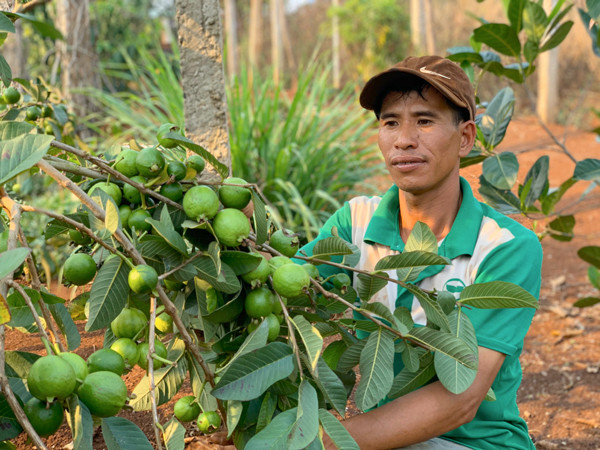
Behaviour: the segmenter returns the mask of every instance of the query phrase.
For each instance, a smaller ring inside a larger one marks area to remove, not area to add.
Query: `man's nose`
[[[397,130],[394,144],[396,148],[401,149],[405,149],[416,148],[418,139],[418,131],[413,124],[404,122],[398,126]]]

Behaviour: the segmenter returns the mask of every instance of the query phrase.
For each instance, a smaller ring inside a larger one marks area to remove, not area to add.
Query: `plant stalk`
[[[156,387],[154,377],[154,361],[152,356],[155,352],[155,331],[156,309],[156,297],[151,296],[150,301],[150,318],[149,325],[148,348],[148,353],[147,357],[148,361],[148,375],[150,387],[150,392],[154,431],[158,449],[162,450],[162,447],[160,431],[158,427],[160,423],[157,410],[156,395]]]

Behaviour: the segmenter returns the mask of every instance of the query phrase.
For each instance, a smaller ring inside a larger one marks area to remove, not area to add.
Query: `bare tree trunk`
[[[270,12],[271,34],[271,63],[273,70],[273,76],[275,84],[279,84],[282,67],[283,54],[282,45],[279,9],[281,5],[280,0],[270,0]]]
[[[281,37],[283,45],[285,52],[285,57],[287,61],[290,70],[292,74],[296,74],[296,64],[292,46],[288,31],[286,14],[285,9],[285,0],[279,0],[279,9],[278,7],[280,29]]]
[[[332,14],[332,65],[333,85],[335,89],[339,89],[341,85],[340,56],[340,40],[339,21],[339,17],[337,13]],[[339,0],[332,0],[332,5],[335,9],[339,7]]]
[[[537,72],[538,76],[537,81],[537,87],[538,93],[536,109],[539,116],[545,122],[553,122],[557,121],[558,103],[559,73],[559,50],[558,47],[539,55]],[[544,5],[546,10],[550,10],[556,2],[556,0],[545,0]]]
[[[425,47],[428,54],[432,55],[436,54],[436,46],[434,28],[433,30],[434,24],[433,15],[432,0],[424,0],[424,28],[425,40],[426,44]]]
[[[227,123],[227,107],[225,89],[225,79],[222,54],[222,33],[218,0],[176,0],[176,15],[178,26],[178,43],[180,48],[186,130],[186,135],[194,142],[204,147],[231,170],[231,159]],[[210,168],[207,179],[218,179],[219,177],[214,169]]]
[[[237,53],[238,49],[237,28],[236,9],[235,0],[225,0],[224,3],[225,28],[226,38],[227,60],[227,72],[230,78],[236,75],[238,71],[238,57]]]
[[[410,17],[411,37],[412,51],[416,54],[420,52],[424,47],[423,31],[424,15],[424,10],[422,7],[422,0],[410,0]]]
[[[85,87],[100,87],[97,58],[91,42],[89,15],[89,0],[57,0],[57,10],[56,27],[63,35],[65,41],[57,40],[57,57],[60,58],[62,90],[65,97],[77,116],[86,116],[95,109],[92,102],[87,96],[71,92],[76,88]]]
[[[250,84],[252,84],[252,79],[254,70],[259,67],[259,61],[262,45],[262,8],[263,4],[262,0],[251,0],[250,7],[249,39],[249,74]]]

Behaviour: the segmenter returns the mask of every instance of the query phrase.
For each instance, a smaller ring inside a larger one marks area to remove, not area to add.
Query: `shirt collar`
[[[473,195],[472,190],[468,182],[461,176],[460,183],[463,198],[456,218],[449,233],[440,245],[439,254],[452,259],[461,255],[472,255],[476,244],[483,213],[481,205]],[[364,241],[369,244],[376,243],[387,246],[396,251],[403,251],[405,245],[400,236],[398,219],[399,215],[399,188],[393,184],[382,197],[370,221],[364,236]]]

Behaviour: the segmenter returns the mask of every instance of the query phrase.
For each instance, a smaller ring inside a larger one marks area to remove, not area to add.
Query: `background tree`
[[[181,57],[181,68],[183,92],[193,92],[195,95],[184,96],[184,103],[186,134],[194,142],[210,150],[220,162],[231,168],[231,160],[228,135],[227,110],[223,61],[220,8],[218,0],[203,0],[199,2],[192,0],[176,0],[176,14],[178,26],[178,41]]]

